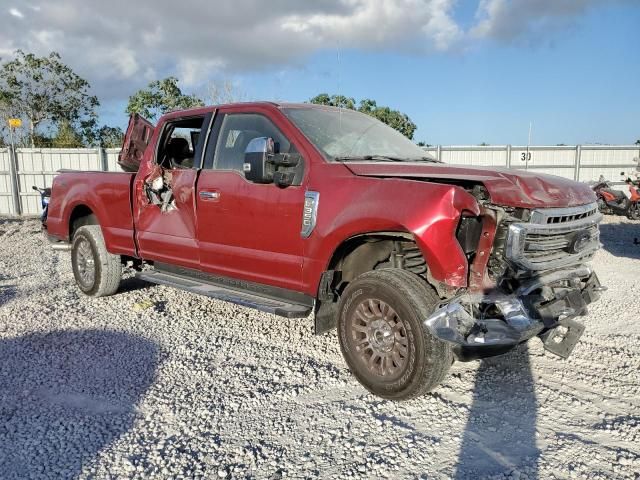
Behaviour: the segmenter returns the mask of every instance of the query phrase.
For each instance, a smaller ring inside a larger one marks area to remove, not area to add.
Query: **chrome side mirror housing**
[[[246,179],[251,182],[264,184],[273,183],[274,179],[275,167],[273,160],[275,152],[275,147],[274,140],[269,137],[258,137],[251,140],[245,149],[244,157],[243,172]]]

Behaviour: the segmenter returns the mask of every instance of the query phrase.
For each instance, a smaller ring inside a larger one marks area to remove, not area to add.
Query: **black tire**
[[[108,296],[114,294],[118,289],[122,275],[122,266],[120,256],[111,254],[107,250],[101,230],[99,225],[89,225],[81,227],[74,233],[71,254],[72,266],[76,283],[82,292],[89,296],[96,297]]]
[[[640,220],[640,205],[636,202],[634,202],[630,207],[627,217],[632,220]]]
[[[338,333],[342,353],[349,368],[359,382],[374,395],[393,400],[407,400],[424,394],[434,389],[444,380],[453,361],[453,354],[450,346],[434,337],[422,323],[431,315],[439,303],[439,299],[434,290],[415,274],[399,269],[383,269],[364,273],[349,284],[341,296],[338,313]]]

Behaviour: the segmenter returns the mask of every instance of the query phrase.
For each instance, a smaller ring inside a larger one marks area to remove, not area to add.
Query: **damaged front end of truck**
[[[469,259],[470,268],[468,288],[443,302],[437,310],[425,321],[425,325],[434,336],[452,345],[457,360],[465,361],[502,354],[534,336],[540,337],[546,349],[563,358],[568,357],[584,331],[584,325],[575,319],[588,313],[587,306],[598,299],[604,288],[587,262],[591,260],[600,246],[598,225],[602,218],[595,203],[565,208],[515,208],[493,205],[486,194],[478,199],[482,206],[481,217],[463,218],[458,231],[458,239]]]

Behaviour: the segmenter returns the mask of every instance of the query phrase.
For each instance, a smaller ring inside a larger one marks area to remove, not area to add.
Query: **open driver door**
[[[125,172],[137,172],[139,168],[144,152],[149,143],[154,129],[154,125],[136,113],[131,115],[126,133],[124,138],[123,147],[118,158],[118,163]]]

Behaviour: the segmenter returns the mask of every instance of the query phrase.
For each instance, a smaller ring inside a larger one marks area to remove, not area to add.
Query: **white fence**
[[[445,163],[468,165],[495,166],[529,170],[533,172],[556,175],[584,182],[595,180],[601,175],[613,182],[621,182],[620,172],[633,172],[638,165],[636,159],[640,157],[640,145],[607,146],[593,145],[563,146],[507,146],[467,146],[429,147],[424,149]]]
[[[503,146],[441,146],[424,148],[445,163],[480,166],[495,166],[522,169],[561,176],[580,181],[597,180],[601,175],[614,182],[621,181],[620,172],[633,172],[638,165],[634,159],[640,157],[640,145],[616,146],[540,146],[528,147],[507,145]],[[0,214],[11,215],[37,215],[40,211],[39,194],[31,189],[32,185],[49,188],[57,171],[61,169],[120,171],[116,161],[120,149],[16,149],[15,154],[10,149],[0,149]]]
[[[31,189],[33,185],[43,188],[51,186],[54,177],[60,169],[111,171],[121,171],[117,163],[118,149],[98,149],[94,148],[84,149],[15,149],[15,155],[11,148],[0,149],[0,214],[9,215],[35,215],[40,213],[41,208],[39,193]]]

